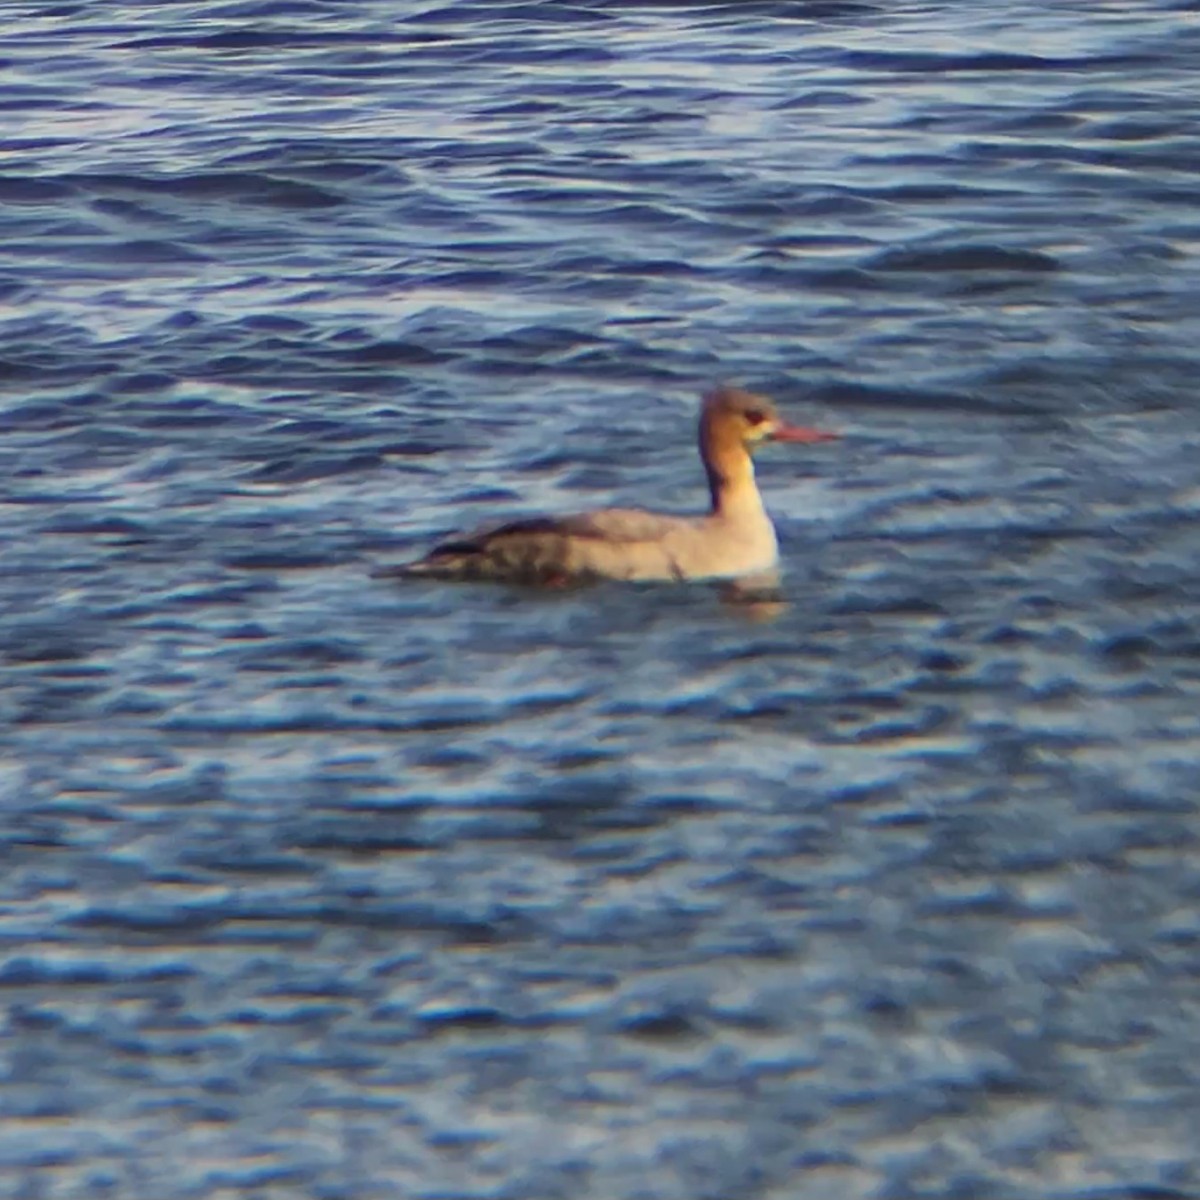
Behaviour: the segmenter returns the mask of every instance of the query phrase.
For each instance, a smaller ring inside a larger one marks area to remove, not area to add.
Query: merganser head
[[[812,443],[836,440],[837,434],[806,427],[790,425],[780,417],[774,403],[767,397],[729,385],[720,385],[705,397],[702,413],[702,423],[726,436],[736,437],[749,451],[766,441]]]

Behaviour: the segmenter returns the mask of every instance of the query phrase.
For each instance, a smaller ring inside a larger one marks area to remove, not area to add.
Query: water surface
[[[1198,1193],[1200,659],[1197,179],[1196,11],[1191,3],[474,3],[265,2],[5,6],[0,189],[0,844],[0,986],[7,1019],[0,1194],[16,1197],[608,1200],[1187,1197]],[[759,474],[780,527],[790,607],[770,623],[725,608],[708,588],[596,588],[555,595],[379,582],[369,572],[484,517],[632,502],[688,509],[704,496],[691,445],[696,394],[718,377],[769,390],[793,416],[841,429],[841,444],[764,454]]]

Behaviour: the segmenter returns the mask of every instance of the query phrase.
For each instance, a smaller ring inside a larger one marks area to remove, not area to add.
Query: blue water
[[[1200,351],[1200,24],[1195,3],[617,2],[10,3],[0,13],[0,1065],[0,1196],[294,1200],[1021,1200],[1200,1196],[1200,414],[1195,400]],[[697,393],[722,377],[771,392],[791,416],[841,431],[837,445],[764,453],[759,476],[782,533],[787,608],[731,611],[707,588],[593,588],[553,595],[379,581],[370,573],[484,518],[629,502],[687,510],[705,495],[691,443]]]

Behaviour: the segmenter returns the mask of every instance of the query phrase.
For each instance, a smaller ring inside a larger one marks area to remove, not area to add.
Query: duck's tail
[[[473,574],[468,555],[438,552],[414,561],[384,566],[371,571],[371,578],[384,579],[410,578],[417,579],[459,579],[468,578]]]
[[[509,546],[503,540],[486,544],[466,540],[442,544],[423,558],[414,561],[382,567],[372,572],[372,577],[387,579],[417,579],[466,582],[502,582],[521,585],[560,587],[589,581],[582,576],[570,574],[553,556],[545,558],[533,553],[538,547],[523,546],[519,541]]]

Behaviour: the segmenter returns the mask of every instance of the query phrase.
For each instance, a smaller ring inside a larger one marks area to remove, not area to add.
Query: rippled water
[[[1200,827],[1200,500],[1197,9],[1195,3],[535,2],[10,3],[0,29],[0,573],[3,1072],[0,1195],[23,1197],[605,1200],[1190,1197],[1200,1193]],[[781,528],[790,607],[770,623],[724,608],[707,588],[598,588],[556,595],[383,582],[369,573],[483,517],[629,501],[687,509],[704,495],[690,443],[696,393],[719,377],[770,390],[795,415],[843,430],[839,445],[764,456],[760,475]]]

